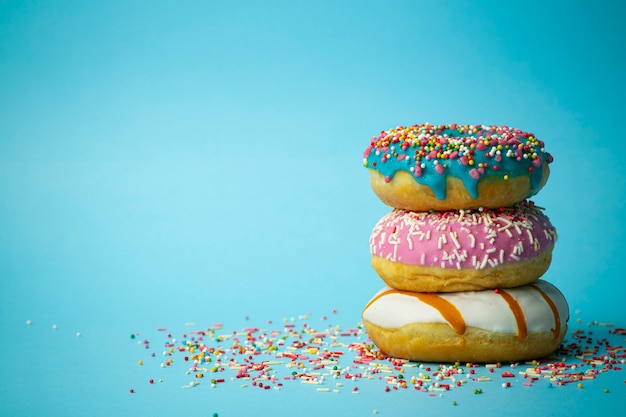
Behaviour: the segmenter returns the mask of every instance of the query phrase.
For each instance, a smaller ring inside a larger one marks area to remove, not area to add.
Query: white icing
[[[507,333],[517,333],[518,325],[512,310],[503,296],[491,290],[445,293],[437,293],[437,295],[453,304],[464,319],[466,326]],[[380,294],[394,289],[386,286],[372,298],[373,302],[363,311],[363,319],[383,328],[399,328],[410,323],[449,323],[437,309],[421,301],[416,297],[406,294],[395,292],[383,295],[376,299]],[[569,308],[565,299],[558,289],[546,281],[539,280],[532,284],[504,290],[519,303],[524,315],[528,333],[551,331],[556,327],[555,317],[550,306],[535,286],[545,293],[553,302],[558,312],[562,329],[569,318]]]

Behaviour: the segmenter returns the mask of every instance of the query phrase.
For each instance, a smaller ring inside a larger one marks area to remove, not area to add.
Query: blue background
[[[83,415],[89,403],[102,415],[187,409],[186,392],[173,391],[167,404],[142,401],[128,395],[128,377],[135,352],[126,342],[131,331],[220,321],[233,328],[251,322],[338,310],[335,320],[350,327],[359,321],[361,309],[382,284],[370,266],[368,239],[374,223],[389,210],[373,194],[361,159],[364,148],[380,130],[421,122],[511,125],[535,133],[555,157],[549,182],[535,198],[560,233],[551,268],[544,277],[558,287],[583,321],[599,320],[625,326],[623,268],[625,182],[623,172],[626,10],[621,2],[601,1],[570,2],[428,1],[253,2],[201,1],[194,2],[0,1],[0,367],[3,376],[0,415]],[[374,407],[392,411],[415,410],[420,400],[383,402]],[[335,407],[356,410],[365,398],[345,395]],[[236,390],[229,395],[262,407],[269,401]],[[224,400],[213,408],[227,416],[231,401]],[[284,394],[280,401],[293,404],[308,400]],[[548,409],[559,410],[562,404],[546,399]],[[624,391],[622,381],[615,377],[617,390]],[[269,408],[276,414],[293,409]]]

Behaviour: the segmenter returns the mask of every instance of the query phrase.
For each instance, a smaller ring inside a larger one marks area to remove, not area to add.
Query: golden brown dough
[[[397,262],[393,262],[376,256],[372,256],[372,266],[386,284],[397,289],[419,292],[446,292],[469,291],[498,288],[510,288],[532,283],[541,277],[547,270],[551,262],[553,247],[550,247],[534,258],[513,263],[505,263],[492,268],[478,269],[465,269],[443,268],[428,266],[409,265]]]
[[[523,340],[514,334],[506,333],[500,333],[477,328],[467,328],[465,334],[461,335],[456,334],[447,324],[433,323],[424,323],[407,325],[399,329],[385,329],[369,322],[363,321],[367,332],[374,343],[386,354],[390,356],[414,361],[435,362],[498,362],[528,360],[544,358],[556,350],[565,336],[567,326],[563,326],[557,338],[550,331],[530,334]]]
[[[408,171],[398,171],[390,181],[386,182],[384,176],[374,169],[367,169],[370,173],[370,182],[373,190],[380,200],[391,207],[415,211],[424,211],[435,210],[440,211],[479,208],[479,207],[496,208],[511,206],[527,198],[531,193],[530,180],[528,176],[521,176],[510,178],[506,180],[501,177],[485,177],[480,180],[478,186],[478,198],[472,198],[461,180],[452,176],[448,176],[446,182],[446,198],[442,200],[437,199],[429,186],[419,184]],[[535,192],[537,192],[544,186],[548,179],[550,171],[547,161],[543,166],[543,175],[541,183]]]

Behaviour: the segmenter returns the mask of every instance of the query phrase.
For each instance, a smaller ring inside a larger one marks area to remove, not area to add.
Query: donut
[[[513,206],[499,209],[465,210],[438,212],[417,212],[395,209],[381,218],[372,231],[369,241],[373,268],[386,284],[396,289],[420,292],[450,292],[515,287],[530,283],[540,278],[549,267],[557,234],[548,217],[530,201],[524,201]]]
[[[555,351],[564,339],[569,317],[568,304],[559,290],[548,282],[540,280],[535,283],[516,288],[508,289],[447,293],[416,293],[385,287],[374,296],[365,307],[362,314],[363,323],[372,342],[384,353],[390,356],[413,361],[436,362],[502,362],[545,358]]]
[[[386,204],[392,207],[414,211],[469,209],[482,207],[495,208],[510,206],[533,196],[545,185],[550,173],[549,165],[554,158],[544,150],[544,142],[530,133],[504,126],[470,125],[434,125],[425,123],[382,131],[380,135],[373,137],[365,151],[363,163],[370,173],[370,183],[377,196]]]

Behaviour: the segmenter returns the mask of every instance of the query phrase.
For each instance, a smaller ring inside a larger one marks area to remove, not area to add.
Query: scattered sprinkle
[[[165,378],[194,378],[181,381],[184,389],[201,387],[200,381],[209,380],[205,388],[219,389],[222,384],[237,382],[241,388],[268,390],[286,389],[293,383],[314,387],[314,392],[359,394],[363,384],[379,384],[384,392],[420,393],[430,396],[451,396],[456,389],[470,388],[474,394],[481,394],[495,383],[506,389],[528,389],[543,381],[546,388],[563,389],[570,385],[580,388],[607,372],[621,371],[626,359],[626,351],[622,345],[626,329],[594,322],[572,330],[561,346],[550,358],[522,362],[495,364],[458,363],[448,364],[418,363],[386,356],[369,340],[361,322],[349,327],[330,324],[327,316],[319,320],[321,327],[313,326],[310,314],[280,321],[267,321],[268,328],[249,325],[240,330],[228,331],[221,326],[186,330],[177,338],[172,334],[157,333],[158,344],[143,339],[137,345],[141,348],[137,364],[164,368]],[[154,379],[149,379],[146,385],[154,385]],[[140,333],[133,333],[132,340]]]

